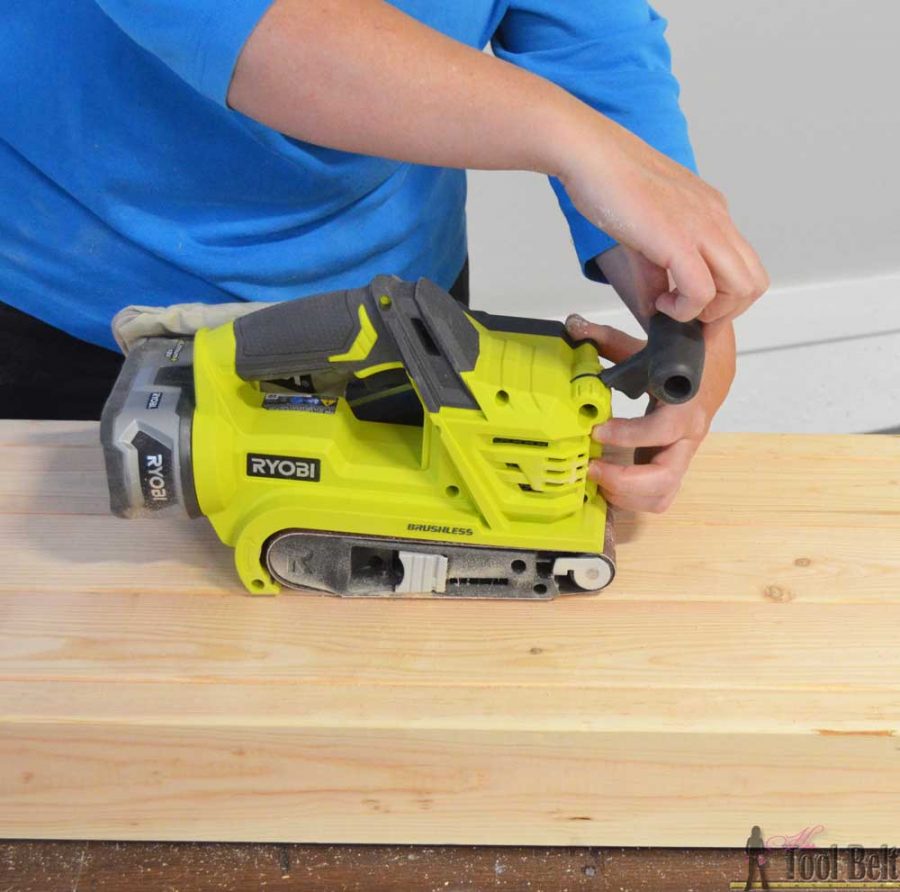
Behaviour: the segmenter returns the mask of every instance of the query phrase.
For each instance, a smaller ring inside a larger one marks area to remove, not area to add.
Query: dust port
[[[664,386],[664,390],[667,396],[674,402],[685,401],[692,395],[693,388],[690,379],[685,376],[679,375],[672,375],[665,380]]]

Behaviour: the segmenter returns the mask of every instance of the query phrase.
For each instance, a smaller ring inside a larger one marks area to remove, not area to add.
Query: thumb
[[[578,314],[572,314],[566,320],[566,328],[571,337],[577,340],[591,340],[595,342],[602,357],[614,363],[619,363],[645,347],[646,341],[632,336],[611,326],[590,323]]]

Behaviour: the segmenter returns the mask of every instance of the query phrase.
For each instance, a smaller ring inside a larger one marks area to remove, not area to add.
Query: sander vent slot
[[[441,356],[440,351],[431,334],[428,330],[423,320],[418,317],[412,317],[411,322],[415,331],[418,336],[423,347],[428,355],[433,356]]]
[[[548,448],[550,444],[546,441],[529,440],[503,437],[493,437],[493,443],[500,445],[512,445],[539,448]]]

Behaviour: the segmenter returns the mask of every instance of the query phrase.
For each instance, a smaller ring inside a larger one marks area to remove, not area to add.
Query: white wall
[[[891,0],[659,0],[654,4],[670,21],[669,37],[701,173],[728,194],[734,217],[763,257],[773,277],[773,290],[739,326],[742,356],[735,388],[717,423],[724,429],[853,431],[900,425],[900,98],[899,1]],[[528,173],[472,173],[469,200],[473,303],[489,310],[527,315],[556,315],[567,309],[619,319],[612,291],[582,280],[554,195],[542,178]]]
[[[896,173],[900,143],[900,53],[900,4],[895,0],[665,0],[660,5],[669,19],[676,72],[683,83],[683,107],[688,115],[702,173],[730,195],[736,217],[767,261],[775,282],[785,284],[900,271],[900,176]]]

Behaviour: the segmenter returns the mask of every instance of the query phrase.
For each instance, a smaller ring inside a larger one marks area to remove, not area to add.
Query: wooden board
[[[102,460],[92,423],[0,423],[0,836],[109,839],[709,846],[741,846],[755,823],[771,836],[822,824],[818,844],[894,843],[900,782],[900,437],[717,435],[703,447],[676,507],[665,516],[620,517],[619,578],[606,593],[544,604],[428,601],[363,601],[299,595],[260,599],[243,595],[232,572],[231,555],[202,521],[125,521],[108,516]]]

